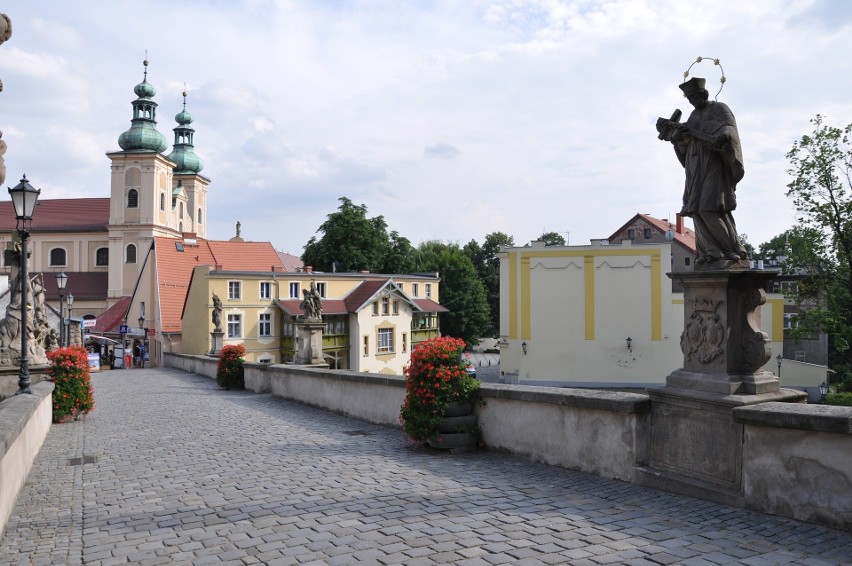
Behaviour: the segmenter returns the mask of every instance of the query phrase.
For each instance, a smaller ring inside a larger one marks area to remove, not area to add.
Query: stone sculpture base
[[[743,506],[742,465],[744,425],[735,422],[731,411],[736,407],[772,401],[803,402],[807,395],[802,392],[782,389],[776,376],[762,368],[771,357],[770,339],[760,328],[760,306],[766,302],[763,287],[776,275],[746,268],[726,270],[668,274],[684,287],[684,332],[680,340],[685,364],[666,378],[666,386],[647,390],[651,401],[651,441],[648,466],[638,468],[636,481],[643,485],[736,506]]]
[[[212,355],[217,355],[222,350],[223,346],[223,341],[224,331],[212,331],[211,334],[211,341],[212,345],[210,353]]]
[[[298,325],[299,335],[299,348],[294,362],[299,365],[327,366],[323,358],[322,352],[324,323],[320,321],[308,319]]]

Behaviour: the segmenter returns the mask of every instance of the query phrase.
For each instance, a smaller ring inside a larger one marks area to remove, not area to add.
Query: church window
[[[96,266],[108,266],[109,262],[108,260],[109,256],[109,249],[105,247],[96,249]]]
[[[181,218],[182,219],[184,215],[184,206],[182,202],[181,202],[179,206],[179,218]]]
[[[202,222],[202,210],[200,207],[198,210],[197,219],[197,223],[200,225]]]
[[[126,249],[126,257],[125,261],[129,264],[136,263],[137,259],[137,250],[135,244],[129,244]]]
[[[165,193],[161,193],[160,196],[160,209],[161,211],[165,211]]]
[[[180,222],[179,225],[179,232],[183,233],[183,222]]]
[[[66,250],[62,248],[53,248],[50,252],[50,266],[66,266]]]
[[[135,189],[130,189],[127,194],[127,208],[138,208],[138,191]]]

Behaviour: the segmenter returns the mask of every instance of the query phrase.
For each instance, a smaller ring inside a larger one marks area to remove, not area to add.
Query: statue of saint
[[[657,122],[658,138],[672,143],[676,156],[685,169],[685,184],[681,214],[693,218],[696,236],[697,256],[695,262],[696,269],[724,268],[740,260],[748,259],[748,254],[740,241],[732,214],[736,207],[736,185],[745,176],[740,140],[734,116],[726,104],[710,101],[704,78],[695,77],[679,86],[694,109],[685,123],[679,123],[681,113],[678,109],[670,119],[660,118]]]
[[[219,297],[213,292],[212,298],[213,302],[212,321],[214,325],[214,332],[222,332],[221,326],[223,305]]]
[[[322,319],[322,309],[321,298],[317,289],[314,281],[311,281],[310,289],[303,289],[303,300],[300,305],[307,319],[320,320]]]

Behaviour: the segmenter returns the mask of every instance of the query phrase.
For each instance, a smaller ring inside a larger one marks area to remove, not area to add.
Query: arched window
[[[197,219],[197,223],[200,224],[202,223],[202,210],[200,207],[198,210]]]
[[[96,266],[108,266],[109,262],[108,260],[109,256],[109,250],[107,247],[103,247],[96,250]]]
[[[66,266],[66,251],[62,248],[53,248],[50,252],[49,260],[50,262],[50,266]]]
[[[138,208],[138,191],[135,189],[130,189],[127,194],[127,208]]]
[[[165,211],[165,193],[160,193],[160,209],[161,211]]]
[[[183,222],[180,222],[179,225],[179,232],[183,233]]]
[[[184,206],[182,202],[181,202],[179,206],[179,218],[181,218],[182,219],[184,215]]]
[[[136,263],[137,259],[137,250],[135,244],[129,244],[126,249],[126,263],[130,264],[132,263]]]

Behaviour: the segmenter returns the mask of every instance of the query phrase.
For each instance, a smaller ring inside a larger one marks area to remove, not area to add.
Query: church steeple
[[[161,153],[168,148],[167,140],[156,128],[156,111],[157,103],[152,100],[157,91],[147,80],[147,72],[148,60],[144,59],[143,64],[145,69],[142,83],[135,86],[134,91],[138,98],[132,102],[133,110],[133,116],[130,129],[121,134],[118,141],[121,148],[129,152],[154,152]]]
[[[186,110],[186,102],[187,93],[186,88],[183,92],[183,110],[174,117],[178,125],[173,130],[175,134],[174,139],[174,149],[167,157],[176,164],[174,172],[177,174],[194,174],[200,172],[203,168],[203,162],[194,151],[193,139],[194,135],[194,129],[189,126],[193,120],[191,116]]]

